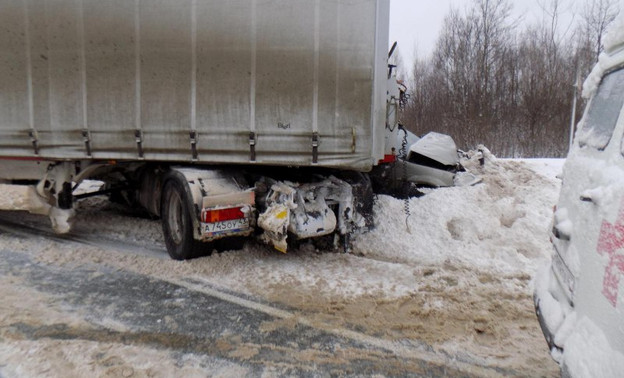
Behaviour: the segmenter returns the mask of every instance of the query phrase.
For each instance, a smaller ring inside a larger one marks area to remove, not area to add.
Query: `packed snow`
[[[243,250],[214,253],[208,257],[182,262],[168,260],[158,220],[137,217],[127,210],[98,197],[81,201],[77,206],[72,235],[84,235],[106,241],[109,247],[87,246],[69,249],[66,244],[39,238],[26,239],[0,233],[0,246],[17,253],[34,253],[39,263],[64,266],[103,265],[152,276],[158,279],[195,278],[215,286],[297,309],[315,322],[337,326],[356,327],[384,339],[423,343],[436,352],[457,356],[488,366],[514,369],[522,374],[544,376],[557,374],[558,368],[551,358],[534,313],[532,301],[532,280],[538,268],[548,263],[552,250],[548,235],[560,184],[561,160],[540,160],[522,161],[497,159],[485,149],[485,164],[481,166],[476,156],[462,162],[468,170],[484,180],[473,187],[429,189],[424,196],[404,201],[380,195],[375,202],[375,229],[356,238],[352,254],[330,253],[316,250],[312,244],[305,244],[285,255],[250,240]],[[46,341],[45,345],[5,340],[0,343],[0,354],[10,368],[15,365],[24,351],[34,348],[49,360],[61,358],[52,347],[54,341]],[[144,356],[158,352],[134,350],[123,358],[124,364],[137,370],[146,366]],[[91,368],[72,357],[72,367],[84,373],[102,373],[102,368],[96,361]],[[61,348],[80,354],[83,347],[98,349],[97,345],[66,341]],[[19,366],[26,375],[41,371],[40,360]],[[149,253],[133,253],[119,246],[120,242],[153,251]],[[3,311],[18,311],[18,306],[7,303]],[[0,192],[0,203],[7,198],[9,189]],[[166,358],[158,358],[153,364],[170,364]],[[45,308],[35,312],[45,319]],[[102,344],[106,350],[123,348]],[[49,363],[64,370],[68,365]]]
[[[543,259],[549,257],[551,249],[547,238],[537,239],[533,235],[544,234],[551,220],[553,203],[556,196],[549,184],[549,178],[537,176],[520,162],[500,160],[494,162],[488,153],[485,165],[481,167],[471,161],[473,173],[485,179],[485,185],[436,189],[430,189],[425,196],[410,201],[406,225],[404,209],[404,203],[389,197],[380,197],[376,209],[376,230],[359,238],[356,244],[358,252],[366,256],[402,263],[423,264],[439,264],[448,261],[465,266],[504,274],[521,272],[528,273],[534,272]],[[392,246],[388,246],[388,240],[393,240]]]

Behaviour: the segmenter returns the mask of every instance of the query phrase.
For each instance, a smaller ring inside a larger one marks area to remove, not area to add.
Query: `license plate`
[[[228,232],[245,229],[249,229],[249,222],[247,218],[243,218],[239,219],[225,221],[210,223],[202,223],[202,229],[204,234],[213,234],[217,233]]]

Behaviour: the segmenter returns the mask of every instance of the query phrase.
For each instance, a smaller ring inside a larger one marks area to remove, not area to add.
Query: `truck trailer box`
[[[17,159],[154,161],[287,166],[317,166],[367,171],[383,157],[386,113],[389,0],[0,0],[0,157]]]
[[[132,206],[140,206],[161,219],[167,250],[175,260],[196,257],[216,249],[240,248],[242,238],[254,235],[284,253],[288,247],[287,240],[326,239],[349,248],[350,233],[368,227],[372,208],[372,183],[367,172],[380,163],[382,169],[395,158],[401,92],[388,59],[389,0],[0,0],[0,184],[31,185],[21,207],[0,204],[0,209],[23,210],[50,216],[52,226],[58,233],[70,232],[75,200],[102,194]],[[87,178],[103,181],[101,190],[77,195],[74,190]]]

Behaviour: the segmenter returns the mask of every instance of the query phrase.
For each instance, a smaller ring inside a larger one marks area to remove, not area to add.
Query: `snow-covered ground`
[[[78,204],[73,234],[108,240],[108,247],[84,246],[68,249],[67,244],[40,238],[17,238],[0,232],[0,248],[21,253],[34,253],[39,263],[60,266],[102,265],[164,279],[193,278],[211,285],[295,309],[313,323],[356,329],[382,339],[424,344],[433,351],[484,365],[510,369],[529,376],[557,375],[558,367],[551,359],[534,313],[532,301],[532,280],[538,268],[547,262],[551,253],[548,231],[561,182],[557,177],[564,160],[504,160],[486,154],[485,166],[480,166],[476,159],[463,162],[467,169],[483,178],[483,182],[472,187],[431,189],[423,196],[407,202],[380,195],[375,204],[375,229],[356,238],[352,255],[317,251],[310,243],[284,255],[251,241],[240,251],[229,251],[190,261],[180,262],[169,260],[165,253],[159,221],[132,216],[119,207],[99,198],[85,200]],[[7,339],[0,342],[0,360],[10,367],[22,362],[22,353],[35,350],[38,356],[31,365],[20,365],[24,372],[39,372],[43,361],[54,368],[101,374],[105,369],[96,362],[74,356],[70,365],[59,362],[63,355],[55,349],[55,341],[19,342]],[[167,362],[160,352],[135,350],[124,354],[124,363],[136,371],[148,365],[151,356],[163,364]],[[7,316],[0,317],[0,323],[19,320],[25,304],[3,302],[0,307]],[[76,341],[71,353],[101,348],[122,348],[124,346],[94,345]],[[119,242],[135,245],[153,253],[129,253],[119,246]],[[15,202],[8,186],[0,192],[0,202],[6,197]],[[19,294],[0,290],[2,298],[19,298]],[[45,318],[45,310],[33,304],[32,311]],[[70,348],[71,341],[58,341],[58,347]],[[167,365],[171,373],[181,372]],[[50,319],[58,317],[51,312]]]

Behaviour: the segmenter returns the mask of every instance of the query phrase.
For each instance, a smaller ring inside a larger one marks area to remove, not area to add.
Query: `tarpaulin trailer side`
[[[291,166],[321,166],[366,171],[383,158],[386,105],[389,0],[0,0],[0,124],[0,157],[60,160],[131,160]]]

